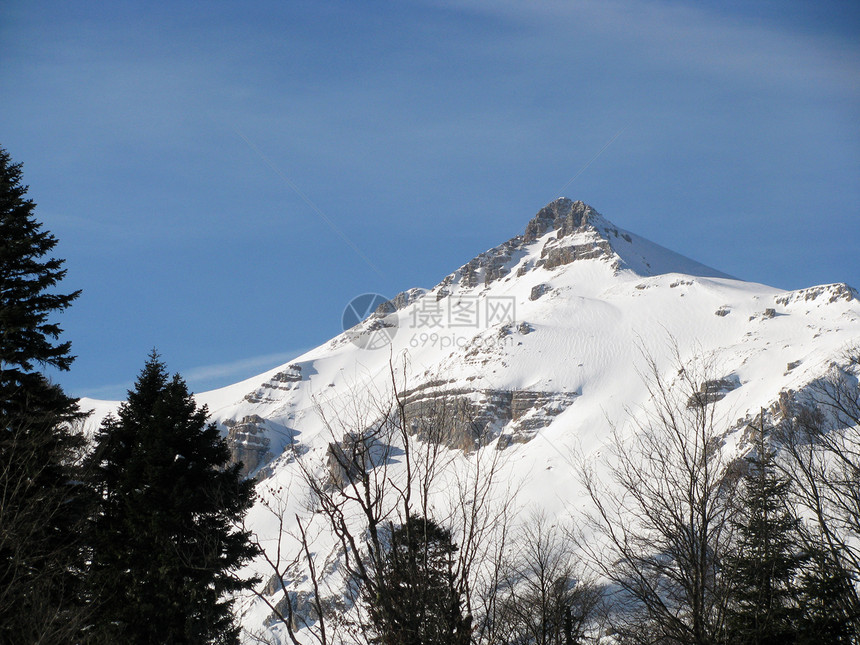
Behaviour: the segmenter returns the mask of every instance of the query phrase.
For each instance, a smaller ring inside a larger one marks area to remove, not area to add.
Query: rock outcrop
[[[452,448],[469,451],[500,437],[498,447],[503,449],[513,443],[524,443],[530,440],[537,432],[551,423],[554,417],[568,407],[578,394],[539,391],[451,388],[446,383],[437,381],[427,383],[403,394],[405,412],[415,434],[422,440],[437,440]]]
[[[565,198],[559,198],[542,208],[527,225],[523,237],[523,243],[529,244],[535,241],[551,230],[558,230],[558,238],[580,231],[589,224],[592,219],[600,216],[593,208],[580,201],[575,201]]]
[[[376,318],[381,318],[400,310],[412,304],[426,294],[428,290],[418,287],[417,287],[398,293],[395,297],[385,302],[381,303],[373,313],[372,316]]]
[[[723,399],[730,392],[741,386],[740,379],[733,374],[722,378],[709,380],[702,383],[698,392],[694,393],[689,399],[687,403],[687,407],[703,407],[707,405]]]
[[[510,265],[515,253],[522,247],[522,237],[516,237],[495,248],[476,256],[459,270],[461,286],[468,288],[474,287],[480,284],[487,285],[507,275],[510,271]]]
[[[242,463],[241,476],[246,477],[271,459],[273,455],[269,452],[270,440],[266,435],[265,420],[257,415],[244,416],[240,421],[228,419],[221,423],[227,428],[227,442],[230,452],[230,464]]]
[[[541,257],[536,266],[543,266],[549,270],[579,260],[610,258],[614,252],[608,241],[595,235],[595,239],[581,243],[569,243],[563,238],[550,239],[544,246],[541,252]]]
[[[537,300],[547,293],[553,289],[548,284],[544,283],[539,284],[534,286],[530,293],[529,299],[533,301]]]
[[[541,258],[536,262],[521,266],[516,273],[520,276],[532,269],[541,266],[550,269],[578,260],[600,258],[610,260],[616,268],[622,264],[606,236],[612,234],[622,237],[629,242],[630,236],[613,228],[609,228],[599,213],[585,203],[560,197],[543,208],[527,224],[524,234],[519,235],[496,247],[478,255],[437,285],[435,289],[437,300],[451,294],[451,286],[456,282],[462,289],[488,285],[507,276],[524,253],[524,247],[533,243],[551,231],[556,231],[556,235],[547,240],[541,252]]]
[[[787,305],[799,302],[807,302],[821,299],[822,302],[833,303],[839,300],[851,301],[858,297],[858,293],[851,287],[844,283],[835,283],[833,284],[817,286],[789,292],[776,297],[775,300],[776,304]]]
[[[300,365],[296,364],[289,364],[285,370],[277,373],[267,381],[263,383],[255,390],[245,395],[244,399],[249,402],[254,403],[258,403],[277,400],[277,391],[289,391],[297,387],[302,380],[302,370]]]
[[[329,484],[338,488],[342,488],[354,481],[360,475],[380,462],[380,454],[384,457],[386,453],[385,446],[381,445],[372,429],[361,433],[346,433],[340,442],[329,442],[327,453],[327,467],[329,475]]]

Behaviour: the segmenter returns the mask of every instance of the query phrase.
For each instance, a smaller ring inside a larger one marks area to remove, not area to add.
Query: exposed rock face
[[[379,305],[372,315],[378,318],[384,317],[390,314],[400,310],[406,307],[422,297],[427,293],[426,289],[416,287],[406,291],[400,292],[393,298]]]
[[[786,293],[775,298],[776,304],[788,305],[797,302],[806,302],[820,299],[825,302],[832,303],[841,300],[851,301],[858,297],[858,293],[848,285],[844,283],[836,283],[834,284],[817,286]]]
[[[468,389],[448,389],[443,382],[429,382],[404,394],[405,411],[413,426],[413,431],[422,440],[434,438],[453,448],[469,451],[500,436],[499,448],[503,449],[512,443],[526,443],[541,429],[548,426],[554,417],[568,407],[578,395],[571,393],[566,393],[520,390]]]
[[[567,199],[558,199],[545,207],[528,223],[523,239],[526,244],[536,240],[550,230],[558,231],[555,237],[548,240],[541,252],[541,259],[538,264],[550,269],[578,260],[608,257],[614,253],[608,240],[597,234],[592,223],[600,217],[594,209],[580,201],[573,202]],[[593,239],[585,242],[571,243],[568,238],[573,234],[587,231],[595,233]]]
[[[235,464],[241,462],[243,466],[240,473],[244,478],[273,457],[269,450],[270,440],[265,434],[265,420],[256,415],[244,416],[239,422],[231,419],[225,420],[222,424],[228,428],[227,441],[230,452],[230,463]]]
[[[368,433],[346,433],[340,442],[331,442],[328,447],[327,454],[327,468],[329,472],[329,480],[332,485],[338,488],[343,488],[374,465],[373,458],[374,447],[378,446],[376,439]]]
[[[540,284],[536,285],[532,288],[529,298],[530,300],[534,301],[538,299],[553,289],[550,286],[544,283]]]
[[[285,583],[277,573],[273,573],[262,590],[263,595],[267,596],[271,596],[285,589]]]
[[[291,616],[291,629],[298,630],[314,624],[319,619],[313,593],[309,591],[285,591],[284,595],[275,605],[275,609],[264,623],[268,626],[281,622],[278,614],[285,617]],[[293,610],[291,615],[288,602]]]
[[[564,244],[564,238],[548,241],[541,252],[541,259],[538,264],[550,269],[579,260],[603,258],[610,257],[613,253],[611,246],[607,240],[600,238],[593,241],[580,244]]]
[[[289,364],[286,370],[277,373],[255,390],[245,395],[244,399],[252,403],[258,403],[277,400],[275,396],[277,390],[288,391],[294,389],[302,380],[302,373],[301,366],[297,364]]]
[[[482,283],[486,285],[507,275],[510,270],[509,265],[515,252],[522,247],[522,237],[516,237],[495,248],[476,256],[459,270],[460,276],[460,284],[464,287],[470,288]]]
[[[551,230],[559,230],[558,238],[563,237],[583,228],[597,213],[589,206],[580,201],[574,202],[565,198],[561,198],[552,202],[540,210],[536,216],[528,223],[523,238],[524,244],[529,244],[535,241]]]
[[[698,392],[694,393],[689,399],[687,403],[688,407],[703,407],[711,403],[721,400],[730,392],[741,386],[739,378],[735,375],[731,375],[717,379],[705,381],[701,385]]]
[[[509,323],[501,326],[498,331],[498,338],[503,338],[512,334],[515,328],[520,335],[527,335],[531,333],[535,330],[531,324],[525,321],[523,321],[518,324],[514,323]]]
[[[289,364],[286,370],[277,373],[270,379],[270,383],[274,384],[277,383],[295,383],[302,380],[301,366],[296,364]]]
[[[509,417],[510,401],[510,392],[489,390],[447,389],[438,382],[430,382],[403,394],[405,414],[411,425],[410,429],[420,440],[441,442],[449,447],[469,451],[491,439],[500,421]]]
[[[534,331],[534,327],[527,322],[524,321],[519,324],[517,328],[518,332],[522,335],[526,335]]]
[[[512,423],[499,438],[498,448],[502,449],[514,443],[525,443],[529,441],[542,429],[550,425],[554,417],[562,412],[573,403],[578,394],[573,393],[546,392],[521,390],[513,392],[511,404],[511,415]]]
[[[694,284],[693,280],[680,279],[672,282],[669,286],[671,288],[676,288],[680,286],[689,286]]]
[[[799,366],[802,362],[801,360],[795,360],[797,361],[792,361],[788,363],[787,364],[785,373],[787,373],[793,370]]]
[[[411,304],[420,298],[426,293],[426,289],[418,288],[413,288],[400,293],[392,300],[395,309],[400,310]]]
[[[556,235],[546,242],[538,263],[520,266],[516,274],[520,276],[539,265],[549,269],[581,259],[606,258],[614,261],[617,269],[620,263],[605,235],[619,237],[619,230],[606,227],[606,223],[594,209],[580,201],[559,198],[544,207],[527,224],[524,234],[512,238],[506,242],[477,256],[464,265],[456,272],[446,277],[435,289],[437,300],[451,294],[451,285],[457,281],[462,288],[473,288],[483,284],[487,285],[506,276],[516,264],[518,253],[550,231],[557,231]],[[591,238],[571,240],[571,236],[578,233],[591,234]],[[595,225],[600,222],[605,230],[602,234]],[[626,233],[620,236],[629,242],[631,238]]]

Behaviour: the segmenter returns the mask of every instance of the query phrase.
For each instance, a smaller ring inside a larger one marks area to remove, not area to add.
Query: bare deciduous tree
[[[79,463],[84,452],[83,440],[76,441],[77,445],[60,444],[55,436],[44,429],[51,421],[16,419],[3,415],[0,421],[0,454],[9,458],[0,461],[0,603],[0,639],[7,637],[33,643],[71,642],[82,638],[83,629],[92,621],[94,607],[83,598],[82,587],[87,555],[86,534],[90,498],[79,481],[82,472]],[[73,429],[57,429],[73,437],[80,436],[80,422],[75,422]],[[33,433],[31,423],[40,427]],[[56,420],[58,426],[67,422]]]
[[[832,560],[830,565],[842,570],[846,578],[853,581],[841,596],[841,609],[853,619],[856,631],[860,634],[860,596],[855,585],[860,581],[860,498],[860,385],[857,380],[860,369],[860,346],[845,352],[841,365],[833,365],[826,376],[811,383],[806,392],[808,399],[794,402],[789,409],[778,433],[783,456],[782,464],[785,472],[793,481],[796,497],[814,518],[816,529],[811,535],[811,539],[824,542]]]
[[[728,592],[726,578],[720,574],[721,559],[730,539],[730,523],[734,484],[727,474],[710,388],[703,384],[714,382],[702,364],[684,365],[675,351],[677,375],[667,380],[653,358],[647,358],[648,371],[645,375],[651,404],[633,419],[633,433],[613,432],[609,458],[602,463],[609,481],[600,481],[594,464],[580,460],[581,480],[594,506],[579,542],[600,574],[615,586],[613,628],[625,643],[686,643],[704,645],[721,642]]]
[[[342,637],[352,642],[373,642],[377,637],[369,606],[375,602],[373,615],[381,614],[377,603],[398,603],[386,578],[392,538],[396,533],[399,543],[419,544],[425,566],[434,557],[432,540],[408,534],[428,522],[409,522],[409,518],[425,518],[449,533],[457,549],[451,554],[449,581],[452,597],[459,599],[467,630],[477,635],[486,608],[484,588],[495,573],[491,563],[505,545],[503,539],[511,506],[511,489],[498,486],[502,452],[482,447],[487,438],[477,434],[477,444],[466,454],[455,446],[461,442],[453,435],[463,428],[467,411],[455,396],[430,396],[419,406],[410,406],[405,396],[404,373],[391,366],[390,389],[366,391],[340,401],[341,405],[319,405],[319,413],[331,438],[323,463],[312,455],[297,460],[308,493],[311,516],[334,535],[339,548],[340,593],[347,592],[338,614],[340,631],[335,638],[332,633],[331,598],[324,598],[322,574],[316,568],[302,519],[286,517],[285,506],[273,507],[281,533],[295,520],[299,535],[289,540],[295,551],[286,557],[283,542],[268,546],[266,561],[275,578],[284,581],[286,569],[297,564],[305,567],[313,586],[314,624],[307,630],[320,645],[338,642]],[[284,624],[293,645],[300,645],[296,627],[302,625],[287,595],[281,606],[266,600],[276,619]]]
[[[571,645],[582,643],[587,630],[594,621],[594,615],[601,598],[601,592],[598,586],[586,577],[566,527],[554,525],[542,514],[532,514],[527,523],[519,529],[511,542],[514,546],[501,564],[501,579],[496,592],[499,609],[495,618],[492,635],[487,642],[492,643],[543,645]]]
[[[288,502],[288,487],[267,488],[260,500],[277,524],[273,539],[265,540],[255,534],[252,540],[260,553],[270,576],[264,588],[253,588],[252,593],[270,609],[272,619],[282,624],[292,645],[302,645],[296,633],[301,629],[308,628],[309,637],[322,645],[330,643],[337,634],[339,625],[337,620],[332,620],[331,612],[324,610],[317,556],[311,549],[313,537],[309,535],[308,528],[299,515],[290,513]],[[305,572],[311,584],[311,593],[304,597],[287,589],[288,584],[301,572]],[[299,610],[299,598],[306,599],[312,610],[310,617]],[[248,634],[262,644],[266,644],[270,641],[262,634]],[[272,602],[269,597],[279,591],[285,592],[280,601]],[[295,530],[289,529],[290,519],[295,519]]]

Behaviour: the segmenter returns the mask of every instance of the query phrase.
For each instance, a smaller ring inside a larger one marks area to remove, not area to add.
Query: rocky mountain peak
[[[664,273],[679,273],[698,276],[729,277],[725,274],[687,258],[617,227],[586,203],[561,197],[545,205],[528,223],[523,233],[475,257],[446,278],[434,288],[438,299],[453,293],[456,288],[484,288],[515,270],[517,277],[535,270],[551,270],[580,261],[595,261],[604,263],[617,274],[624,269],[640,276],[652,276]]]
[[[551,232],[557,233],[544,243],[538,259],[527,262],[519,267],[518,276],[538,266],[550,269],[582,259],[601,259],[607,261],[616,269],[622,265],[622,260],[614,251],[609,236],[619,237],[619,231],[590,206],[581,201],[575,201],[561,197],[544,206],[527,224],[525,232],[477,256],[447,277],[436,288],[437,296],[441,298],[451,293],[451,285],[457,281],[462,288],[472,288],[480,285],[485,287],[495,281],[505,277],[528,253],[527,247]],[[625,240],[630,241],[629,235],[623,234]]]
[[[560,197],[543,207],[529,222],[526,227],[523,240],[526,245],[533,242],[544,235],[548,230],[558,230],[560,237],[580,230],[589,223],[594,217],[599,215],[592,207],[581,201],[573,201],[565,197]]]

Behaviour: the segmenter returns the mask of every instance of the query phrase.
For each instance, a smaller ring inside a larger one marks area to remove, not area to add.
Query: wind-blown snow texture
[[[304,497],[292,447],[322,464],[328,443],[334,439],[322,423],[320,413],[342,410],[371,391],[382,397],[391,390],[390,361],[399,366],[407,359],[406,390],[422,393],[457,392],[485,411],[485,430],[494,441],[485,451],[505,447],[507,478],[522,484],[519,503],[543,508],[550,515],[570,515],[578,512],[580,492],[568,460],[573,449],[589,454],[601,448],[611,426],[628,426],[630,411],[647,404],[648,394],[639,373],[647,354],[667,373],[676,368],[671,355],[675,346],[682,361],[702,357],[712,366],[725,396],[714,404],[728,431],[744,427],[739,420],[777,402],[782,391],[799,389],[825,372],[847,346],[860,341],[860,308],[855,291],[842,283],[789,292],[732,278],[618,228],[581,202],[559,199],[546,206],[529,222],[523,234],[476,257],[428,292],[408,291],[350,331],[280,367],[243,382],[196,396],[230,437],[236,456],[254,466],[262,491],[285,487],[287,516],[303,511]],[[262,602],[250,598],[244,601],[242,623],[250,630],[261,630],[270,612]],[[259,504],[249,514],[249,526],[272,540],[277,528],[270,513]],[[321,534],[313,546],[322,555],[333,548],[333,538]],[[95,410],[94,423],[113,406],[109,403],[83,400]],[[276,602],[284,592],[271,588],[271,599]],[[464,463],[475,456],[468,451],[458,458]],[[271,572],[258,564],[257,568],[267,580]],[[729,444],[742,433],[727,434]]]

